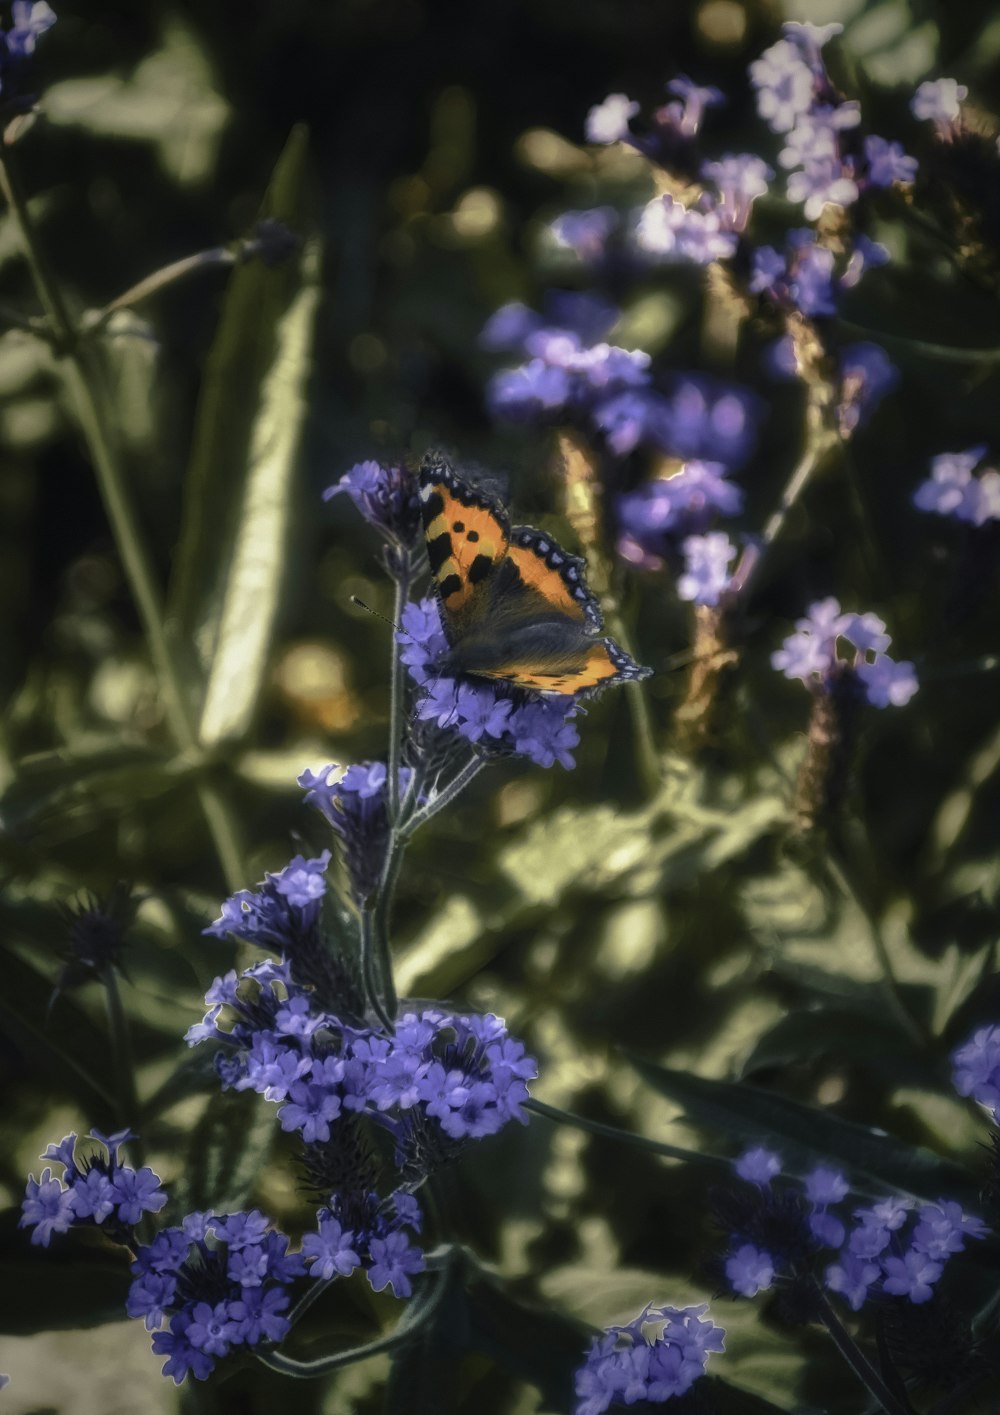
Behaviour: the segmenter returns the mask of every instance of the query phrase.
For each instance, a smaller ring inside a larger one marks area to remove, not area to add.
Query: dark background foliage
[[[586,110],[611,90],[658,104],[665,79],[679,70],[734,94],[709,136],[719,150],[772,150],[745,91],[745,68],[787,17],[845,21],[839,77],[880,131],[921,146],[906,106],[916,81],[945,72],[967,84],[988,128],[999,103],[1000,29],[990,4],[838,0],[805,9],[745,0],[418,3],[414,0],[134,5],[123,3],[63,8],[41,47],[42,117],[15,152],[47,252],[75,312],[98,307],[158,266],[246,234],[293,126],[310,132],[300,227],[320,251],[318,307],[286,555],[264,571],[281,602],[252,724],[205,763],[175,754],[129,585],[56,362],[19,329],[0,337],[0,782],[3,786],[0,1051],[5,1136],[0,1181],[12,1207],[41,1148],[70,1129],[113,1122],[114,1069],[97,989],[47,1003],[64,929],[57,906],[128,878],[142,897],[125,988],[153,1157],[170,1185],[227,1183],[293,1228],[308,1216],[275,1126],[191,1076],[181,1038],[211,977],[233,964],[230,947],[199,935],[228,889],[194,790],[205,772],[238,817],[247,885],[323,834],[302,809],[293,778],[306,762],[358,760],[385,750],[387,627],[350,606],[351,593],[391,611],[374,544],[344,497],[324,508],[319,493],[357,459],[418,454],[436,444],[508,476],[516,512],[569,538],[547,437],[493,424],[483,394],[496,361],[476,347],[477,332],[498,304],[581,279],[554,267],[542,226],[565,207],[644,197],[642,172],[606,173],[579,145]],[[949,238],[949,213],[885,206],[879,230],[896,259],[853,294],[843,319],[882,340],[904,377],[839,469],[812,485],[753,600],[743,667],[712,754],[693,763],[675,752],[670,721],[683,692],[689,619],[663,578],[626,586],[640,656],[659,670],[648,691],[667,784],[650,799],[641,789],[625,695],[609,695],[589,712],[575,772],[497,766],[418,842],[403,878],[396,916],[401,991],[499,1010],[541,1059],[540,1098],[646,1135],[725,1154],[762,1133],[795,1147],[740,1091],[701,1096],[683,1076],[746,1081],[827,1108],[829,1153],[862,1166],[838,1120],[871,1123],[975,1171],[982,1127],[948,1092],[946,1052],[978,1022],[996,1019],[997,767],[996,540],[914,512],[909,500],[931,453],[1000,440],[997,248],[972,272]],[[292,1394],[302,1411],[390,1410],[532,1411],[565,1408],[567,1376],[591,1326],[629,1317],[648,1300],[682,1303],[710,1295],[704,1166],[683,1166],[534,1117],[530,1129],[475,1147],[434,1195],[440,1226],[504,1277],[478,1272],[435,1341],[393,1369],[378,1360]],[[112,1255],[80,1240],[32,1253],[4,1214],[0,1366],[12,1372],[11,1411],[179,1409],[136,1327],[117,1323],[125,1277]],[[121,459],[160,581],[177,571],[177,543],[203,492],[186,476],[228,275],[206,270],[112,326],[105,366]],[[906,711],[867,714],[838,851],[788,846],[788,800],[807,715],[806,695],[771,672],[767,657],[809,601],[828,593],[886,617],[899,656],[915,659],[923,687]],[[783,1333],[751,1309],[718,1303],[730,1353],[712,1368],[783,1409],[855,1411],[860,1399],[816,1332]],[[801,399],[760,372],[761,335],[749,330],[733,375],[767,400],[761,447],[744,475],[750,526],[766,518],[801,447]],[[662,277],[648,345],[669,368],[704,368],[698,283],[683,271]],[[189,1398],[194,1409],[270,1411],[291,1398],[279,1380],[253,1370]],[[370,1338],[393,1306],[351,1289],[314,1337],[327,1343]],[[234,487],[220,481],[203,504],[202,553],[224,561],[240,510]],[[0,276],[6,313],[37,309],[9,219],[0,217]],[[234,427],[253,413],[232,383],[222,404]],[[674,1079],[635,1071],[624,1052],[674,1068]],[[889,1006],[881,967],[887,953],[899,984]],[[929,1198],[956,1175],[929,1171]]]

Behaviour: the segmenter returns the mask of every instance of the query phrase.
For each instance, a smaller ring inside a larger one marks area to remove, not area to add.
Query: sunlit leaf
[[[146,142],[156,149],[165,172],[180,184],[194,185],[205,181],[215,168],[219,143],[231,116],[230,106],[217,90],[210,65],[194,34],[173,14],[164,20],[162,48],[143,60],[127,78],[114,74],[64,80],[47,88],[43,107],[48,120],[57,125],[82,128],[97,135]]]
[[[180,642],[195,644],[204,669],[213,671],[207,726],[214,741],[237,725],[255,701],[280,584],[280,558],[287,528],[297,443],[303,417],[303,396],[313,312],[316,302],[314,252],[309,252],[309,269],[298,259],[270,268],[257,259],[238,266],[230,279],[217,332],[203,376],[189,467],[185,478],[182,524],[168,600],[168,614]],[[301,232],[307,139],[304,128],[294,129],[275,169],[260,215]],[[247,650],[256,657],[237,686],[238,712],[227,711],[226,700],[244,631]]]
[[[978,1187],[965,1170],[925,1149],[905,1144],[883,1131],[846,1120],[828,1111],[792,1100],[777,1093],[741,1083],[711,1080],[662,1067],[630,1055],[630,1063],[656,1091],[679,1103],[687,1120],[727,1136],[735,1149],[751,1141],[780,1149],[790,1170],[804,1170],[823,1161],[842,1165],[854,1185],[867,1183],[880,1190],[889,1189],[933,1201],[946,1194],[975,1210],[978,1203]]]

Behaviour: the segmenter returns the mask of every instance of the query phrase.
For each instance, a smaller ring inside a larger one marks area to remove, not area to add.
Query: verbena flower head
[[[318,1005],[312,992],[293,983],[287,966],[269,962],[246,971],[240,981],[234,972],[216,980],[206,997],[209,1008],[203,1021],[189,1029],[186,1040],[193,1046],[209,1040],[218,1044],[215,1065],[224,1088],[255,1091],[279,1106],[278,1118],[283,1131],[300,1134],[307,1145],[328,1142],[335,1123],[345,1114],[364,1114],[392,1132],[401,1145],[409,1133],[403,1116],[414,1109],[452,1140],[463,1141],[496,1133],[513,1119],[526,1124],[527,1081],[537,1075],[537,1066],[496,1016],[467,1016],[434,1008],[402,1014],[391,1037],[351,1025]]]
[[[317,772],[307,769],[298,777],[298,783],[306,792],[305,801],[319,810],[338,836],[355,903],[364,904],[377,885],[383,868],[389,835],[387,769],[383,762],[367,762],[341,769],[334,764],[326,765]],[[399,771],[399,794],[404,796],[411,782],[412,772],[408,767]]]
[[[950,517],[977,527],[1000,519],[1000,472],[989,467],[977,471],[988,452],[984,444],[960,452],[939,454],[931,460],[932,475],[917,488],[913,498],[914,505],[922,510]]]
[[[711,594],[713,585],[721,592],[729,561],[728,538],[712,539],[705,534],[717,515],[737,515],[743,504],[743,490],[727,480],[726,469],[721,463],[687,460],[673,475],[655,479],[617,498],[615,508],[619,529],[618,551],[630,563],[652,569],[661,567],[667,552],[691,542],[687,573],[693,577],[684,587],[692,592],[681,597],[695,599],[698,592]]]
[[[415,479],[406,467],[398,466],[384,466],[373,460],[367,460],[355,465],[335,484],[326,489],[322,499],[329,500],[340,493],[346,493],[363,516],[398,551],[406,552],[417,543],[420,526],[420,505]]]
[[[725,1330],[706,1318],[707,1304],[679,1309],[649,1305],[626,1326],[614,1326],[593,1340],[583,1365],[575,1372],[576,1403],[573,1415],[599,1415],[614,1404],[632,1405],[639,1401],[662,1403],[672,1397],[684,1395],[705,1371],[710,1354],[723,1351]]]
[[[877,707],[905,706],[919,686],[912,663],[893,661],[884,651],[891,641],[881,620],[875,615],[842,613],[838,600],[830,597],[810,606],[807,615],[796,622],[795,631],[771,657],[772,666],[790,679],[798,679],[814,689],[829,689],[834,677],[853,672],[870,704]],[[856,650],[852,658],[842,658],[838,649],[841,638]]]
[[[121,1147],[133,1136],[128,1130],[106,1137],[95,1129],[86,1138],[78,1154],[76,1134],[67,1135],[59,1144],[49,1146],[42,1158],[60,1164],[64,1170],[61,1180],[46,1166],[39,1180],[30,1175],[18,1227],[32,1227],[31,1243],[47,1247],[53,1234],[66,1232],[73,1224],[88,1223],[102,1226],[121,1242],[146,1213],[156,1214],[168,1200],[158,1177],[148,1166],[138,1170],[120,1162]]]
[[[494,686],[485,680],[459,679],[437,673],[436,666],[449,651],[436,600],[428,597],[404,608],[399,642],[403,645],[401,657],[413,681],[425,690],[415,709],[419,720],[434,723],[440,730],[454,733],[483,751],[524,756],[539,766],[550,767],[557,761],[567,769],[574,766],[573,751],[580,739],[573,721],[580,707],[573,697],[548,697],[541,699],[520,690]]]
[[[724,229],[722,214],[711,207],[687,207],[669,194],[654,198],[646,207],[638,223],[635,237],[640,248],[652,255],[687,260],[702,265],[731,257],[736,251],[738,238],[734,231]]]
[[[959,1095],[968,1097],[989,1108],[995,1120],[1000,1116],[1000,1026],[990,1025],[979,1029],[964,1043],[952,1053],[953,1084]]]
[[[136,903],[129,885],[119,882],[103,900],[91,895],[61,910],[68,928],[68,939],[64,951],[65,963],[58,980],[56,992],[64,991],[94,977],[99,977],[110,968],[120,968],[127,930],[135,917]]]
[[[162,1372],[179,1384],[189,1375],[204,1381],[215,1368],[217,1362],[234,1351],[281,1341],[291,1327],[287,1315],[291,1284],[308,1272],[304,1254],[290,1252],[288,1237],[272,1228],[260,1210],[222,1215],[193,1213],[179,1228],[162,1229],[153,1242],[138,1249],[131,1268],[134,1278],[126,1303],[128,1315],[141,1319],[152,1333],[153,1352],[168,1357]]]
[[[220,916],[203,932],[222,938],[232,935],[262,948],[277,948],[289,955],[313,946],[321,911],[321,902],[326,890],[326,874],[331,856],[328,850],[309,860],[298,854],[278,873],[268,873],[257,891],[241,890],[224,902]]]

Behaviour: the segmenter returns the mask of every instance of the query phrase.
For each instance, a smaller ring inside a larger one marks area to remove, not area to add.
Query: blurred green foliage
[[[567,206],[643,198],[640,170],[612,171],[579,145],[585,111],[612,90],[654,103],[675,70],[730,88],[786,14],[767,0],[463,4],[393,0],[137,6],[65,9],[44,48],[42,118],[14,152],[48,257],[78,318],[169,261],[246,236],[262,208],[300,231],[305,244],[286,267],[204,271],[109,322],[99,357],[112,438],[163,595],[197,750],[180,745],[54,352],[18,323],[38,312],[9,214],[0,218],[5,333],[0,334],[0,706],[3,1190],[0,1365],[14,1376],[5,1409],[270,1411],[286,1408],[288,1385],[257,1367],[180,1398],[159,1375],[139,1325],[119,1320],[127,1273],[104,1249],[74,1240],[39,1254],[13,1228],[25,1174],[49,1140],[118,1118],[114,1066],[97,986],[49,1002],[64,929],[56,905],[128,878],[141,896],[124,986],[153,1163],[194,1204],[255,1201],[293,1231],[306,1220],[284,1138],[247,1098],[213,1096],[213,1079],[181,1043],[212,977],[233,964],[230,946],[200,936],[224,894],[324,839],[293,783],[302,766],[385,751],[387,629],[350,605],[351,594],[391,612],[374,545],[343,498],[322,511],[318,493],[354,461],[444,445],[511,476],[513,505],[569,541],[545,440],[491,424],[482,395],[493,362],[476,348],[476,333],[497,304],[572,279],[544,240],[544,223]],[[412,848],[395,911],[400,992],[498,1010],[541,1060],[540,1099],[645,1137],[723,1154],[766,1132],[791,1156],[821,1155],[927,1196],[974,1192],[980,1124],[948,1090],[947,1051],[978,1022],[997,1019],[998,594],[996,554],[975,557],[956,526],[917,515],[909,500],[931,452],[1000,440],[1000,295],[957,265],[945,242],[887,207],[878,232],[896,258],[854,294],[845,318],[885,344],[905,380],[851,450],[851,465],[810,486],[754,599],[749,647],[715,749],[694,763],[674,751],[670,722],[683,694],[689,616],[661,579],[628,587],[639,657],[660,669],[649,690],[665,784],[649,798],[639,786],[624,694],[590,708],[574,773],[496,766]],[[478,1254],[433,1335],[390,1369],[385,1356],[294,1392],[299,1411],[514,1412],[566,1409],[567,1377],[591,1327],[630,1317],[648,1300],[680,1304],[706,1296],[705,1170],[534,1116],[529,1130],[478,1145],[434,1189],[440,1231]],[[789,620],[824,592],[883,615],[923,686],[906,713],[868,716],[836,854],[791,847],[789,800],[808,703],[767,664]],[[911,86],[928,73],[955,73],[987,114],[999,109],[1000,23],[991,5],[920,0],[800,0],[788,16],[845,21],[844,79],[890,137],[903,129]],[[718,1375],[785,1410],[854,1412],[860,1396],[817,1332],[790,1340],[748,1305],[718,1304],[729,1337]],[[757,526],[777,500],[802,435],[799,397],[763,379],[753,330],[729,374],[758,389],[771,408],[758,455],[742,479]],[[682,272],[625,310],[622,331],[680,368],[703,367],[701,293]],[[311,1337],[318,1346],[369,1340],[394,1319],[393,1304],[347,1283]],[[721,152],[755,144],[750,112],[736,104],[713,128]],[[205,800],[225,803],[228,856],[207,827]]]

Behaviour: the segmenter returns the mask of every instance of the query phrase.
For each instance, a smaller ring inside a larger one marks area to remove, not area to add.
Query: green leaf
[[[745,1079],[762,1070],[813,1061],[828,1056],[840,1058],[850,1056],[852,1062],[868,1066],[899,1081],[936,1087],[940,1080],[940,1073],[931,1063],[925,1051],[917,1047],[886,1012],[883,1004],[879,1019],[868,1018],[859,1026],[859,1013],[844,1009],[801,1009],[784,1016],[761,1036],[740,1068],[740,1079]]]
[[[65,80],[46,89],[44,100],[45,117],[54,124],[85,129],[103,136],[151,143],[157,150],[165,172],[179,183],[195,185],[208,179],[215,167],[218,147],[232,110],[216,88],[213,73],[193,32],[173,16],[164,23],[163,47],[142,61],[127,79],[113,73]]]
[[[22,1335],[53,1330],[91,1327],[122,1318],[129,1285],[128,1256],[123,1249],[114,1250],[99,1234],[79,1231],[56,1237],[48,1249],[30,1243],[28,1232],[17,1229],[18,1211],[11,1209],[0,1214],[0,1266],[5,1276],[0,1288],[0,1330],[9,1335]]]
[[[180,643],[194,641],[203,666],[207,671],[216,655],[221,619],[238,547],[244,574],[249,524],[258,524],[268,502],[279,512],[274,530],[264,526],[268,577],[275,576],[274,546],[284,534],[286,508],[277,503],[290,475],[290,432],[298,433],[303,355],[310,307],[316,293],[304,294],[302,262],[294,261],[270,268],[257,258],[237,267],[229,282],[216,335],[206,363],[196,416],[191,455],[184,485],[181,529],[167,606],[168,618]],[[305,128],[294,128],[273,172],[259,218],[280,221],[294,231],[302,230],[307,138]],[[285,431],[274,421],[283,396],[295,403],[287,409],[291,428]],[[269,391],[267,413],[260,412],[265,388]]]
[[[242,1209],[265,1163],[274,1140],[276,1127],[274,1106],[253,1092],[231,1092],[213,1094],[198,1122],[191,1131],[184,1185],[178,1187],[175,1203],[179,1213],[210,1208],[223,1212]]]
[[[169,788],[174,782],[167,772],[170,759],[167,754],[143,745],[124,742],[119,738],[100,738],[85,746],[53,750],[22,759],[16,766],[15,778],[0,797],[0,819],[6,831],[15,833],[57,812],[68,818],[85,807],[108,807],[153,796]]]
[[[831,1113],[743,1083],[711,1080],[662,1067],[626,1053],[627,1058],[649,1085],[682,1106],[687,1120],[722,1132],[738,1143],[757,1142],[780,1148],[789,1169],[806,1169],[822,1161],[842,1164],[855,1187],[861,1181],[930,1201],[947,1194],[974,1212],[978,1204],[977,1187],[965,1170],[921,1147],[910,1146],[881,1131],[835,1116]]]
[[[0,1031],[28,1058],[48,1076],[59,1093],[73,1097],[90,1123],[101,1125],[113,1124],[117,1117],[112,1085],[93,1069],[95,1061],[110,1069],[110,1053],[107,1039],[70,997],[61,996],[50,1011],[53,983],[12,950],[0,947],[5,988],[0,996]]]

